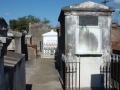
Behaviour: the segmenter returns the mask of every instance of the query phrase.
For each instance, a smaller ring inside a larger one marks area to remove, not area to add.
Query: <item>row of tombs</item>
[[[37,44],[33,43],[34,41],[32,43],[32,35],[26,33],[22,31],[20,32],[14,31],[10,29],[8,29],[8,25],[5,20],[4,18],[0,18],[0,52],[0,90],[26,90],[26,83],[25,61],[30,60],[36,60],[37,56]],[[47,55],[49,59],[50,58],[53,58],[57,47],[57,33],[52,30],[51,31],[45,34],[44,33],[43,39],[44,43],[43,44],[42,42],[40,46],[39,44],[39,50],[41,46],[41,51],[44,52],[40,55],[43,57],[44,55],[44,59]],[[49,42],[49,43],[45,40],[52,40],[52,42]],[[46,37],[50,35],[52,35],[52,38],[48,37]]]
[[[12,40],[12,38],[9,38],[12,36],[6,34],[8,34],[8,25],[5,20],[6,19],[0,18],[0,90],[26,90],[26,86],[25,71],[25,55],[20,52],[21,50],[19,52],[19,49],[16,49],[15,52],[11,51],[7,51],[7,48],[10,43]],[[19,44],[20,40],[19,39],[22,35],[21,33],[15,32],[14,31],[14,36],[11,37],[15,37],[18,42],[18,43],[16,42],[16,43],[19,47],[20,42]]]

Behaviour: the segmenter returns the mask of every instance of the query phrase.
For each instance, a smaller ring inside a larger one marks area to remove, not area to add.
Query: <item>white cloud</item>
[[[9,16],[11,14],[9,13],[5,13],[6,16]]]
[[[120,4],[120,0],[114,0],[114,3],[119,4]]]

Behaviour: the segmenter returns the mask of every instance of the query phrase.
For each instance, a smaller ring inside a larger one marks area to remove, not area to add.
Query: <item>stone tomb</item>
[[[32,44],[32,36],[30,35],[26,35],[25,38],[25,44]]]
[[[96,87],[94,88],[103,87],[104,85],[104,83],[100,80],[104,79],[101,77],[100,68],[100,66],[102,66],[106,64],[106,62],[109,62],[110,58],[110,54],[111,44],[110,46],[111,38],[110,32],[111,28],[111,17],[112,13],[114,10],[115,9],[101,4],[100,4],[90,1],[86,1],[88,2],[85,2],[68,6],[62,8],[59,18],[60,19],[58,19],[61,25],[61,37],[60,44],[61,44],[59,49],[61,53],[62,51],[62,59],[64,59],[66,63],[67,62],[79,62],[80,60],[80,69],[78,68],[79,66],[77,65],[77,70],[74,76],[73,76],[75,80],[74,79],[73,85],[74,87],[78,87],[79,81],[79,71],[80,73],[80,88],[91,87]],[[69,79],[67,76],[66,81],[66,87],[68,87]],[[70,80],[70,87],[72,87],[72,80]],[[76,76],[77,73],[77,78]]]
[[[21,47],[21,41],[22,33],[15,31],[14,31],[10,29],[9,28],[7,35],[8,37],[12,38],[12,40],[7,49],[8,50],[14,51],[18,53],[22,53],[21,50],[22,45]]]
[[[42,34],[43,38],[43,46],[42,47],[43,49],[42,50],[44,59],[45,57],[48,58],[46,57],[50,58],[52,57],[53,59],[54,57],[55,51],[57,47],[57,41],[58,43],[57,38],[57,32],[56,32],[52,30],[51,31],[44,34]]]

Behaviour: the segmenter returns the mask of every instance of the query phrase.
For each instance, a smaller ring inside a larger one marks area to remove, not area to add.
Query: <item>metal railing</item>
[[[43,55],[54,55],[56,51],[56,48],[54,47],[44,47],[43,50]]]
[[[120,56],[116,54],[112,54],[111,57],[111,61],[106,63],[106,66],[104,66],[100,68],[101,74],[102,76],[103,74],[106,80],[105,81],[105,86],[106,90],[112,90],[110,89],[115,90],[120,90]]]
[[[42,55],[54,55],[55,53],[57,48],[57,44],[55,43],[43,43],[42,45],[41,43],[41,47]]]

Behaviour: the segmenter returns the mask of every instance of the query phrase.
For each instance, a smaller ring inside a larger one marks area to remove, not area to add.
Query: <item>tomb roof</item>
[[[7,70],[12,68],[18,65],[24,56],[24,54],[22,54],[10,51],[7,51],[7,55],[4,56],[4,62],[5,70]]]
[[[42,36],[57,36],[57,32],[56,32],[52,30],[51,31],[46,33],[42,34]]]
[[[14,31],[10,29],[9,29],[7,34],[9,38],[10,37],[21,37],[22,35],[22,33],[20,32]]]
[[[111,12],[115,11],[115,9],[111,7],[101,4],[90,1],[86,1],[88,2],[84,2],[76,4],[75,4],[68,6],[63,7],[62,10],[65,11],[70,11],[74,10],[83,11],[92,11],[103,12],[107,11]]]

